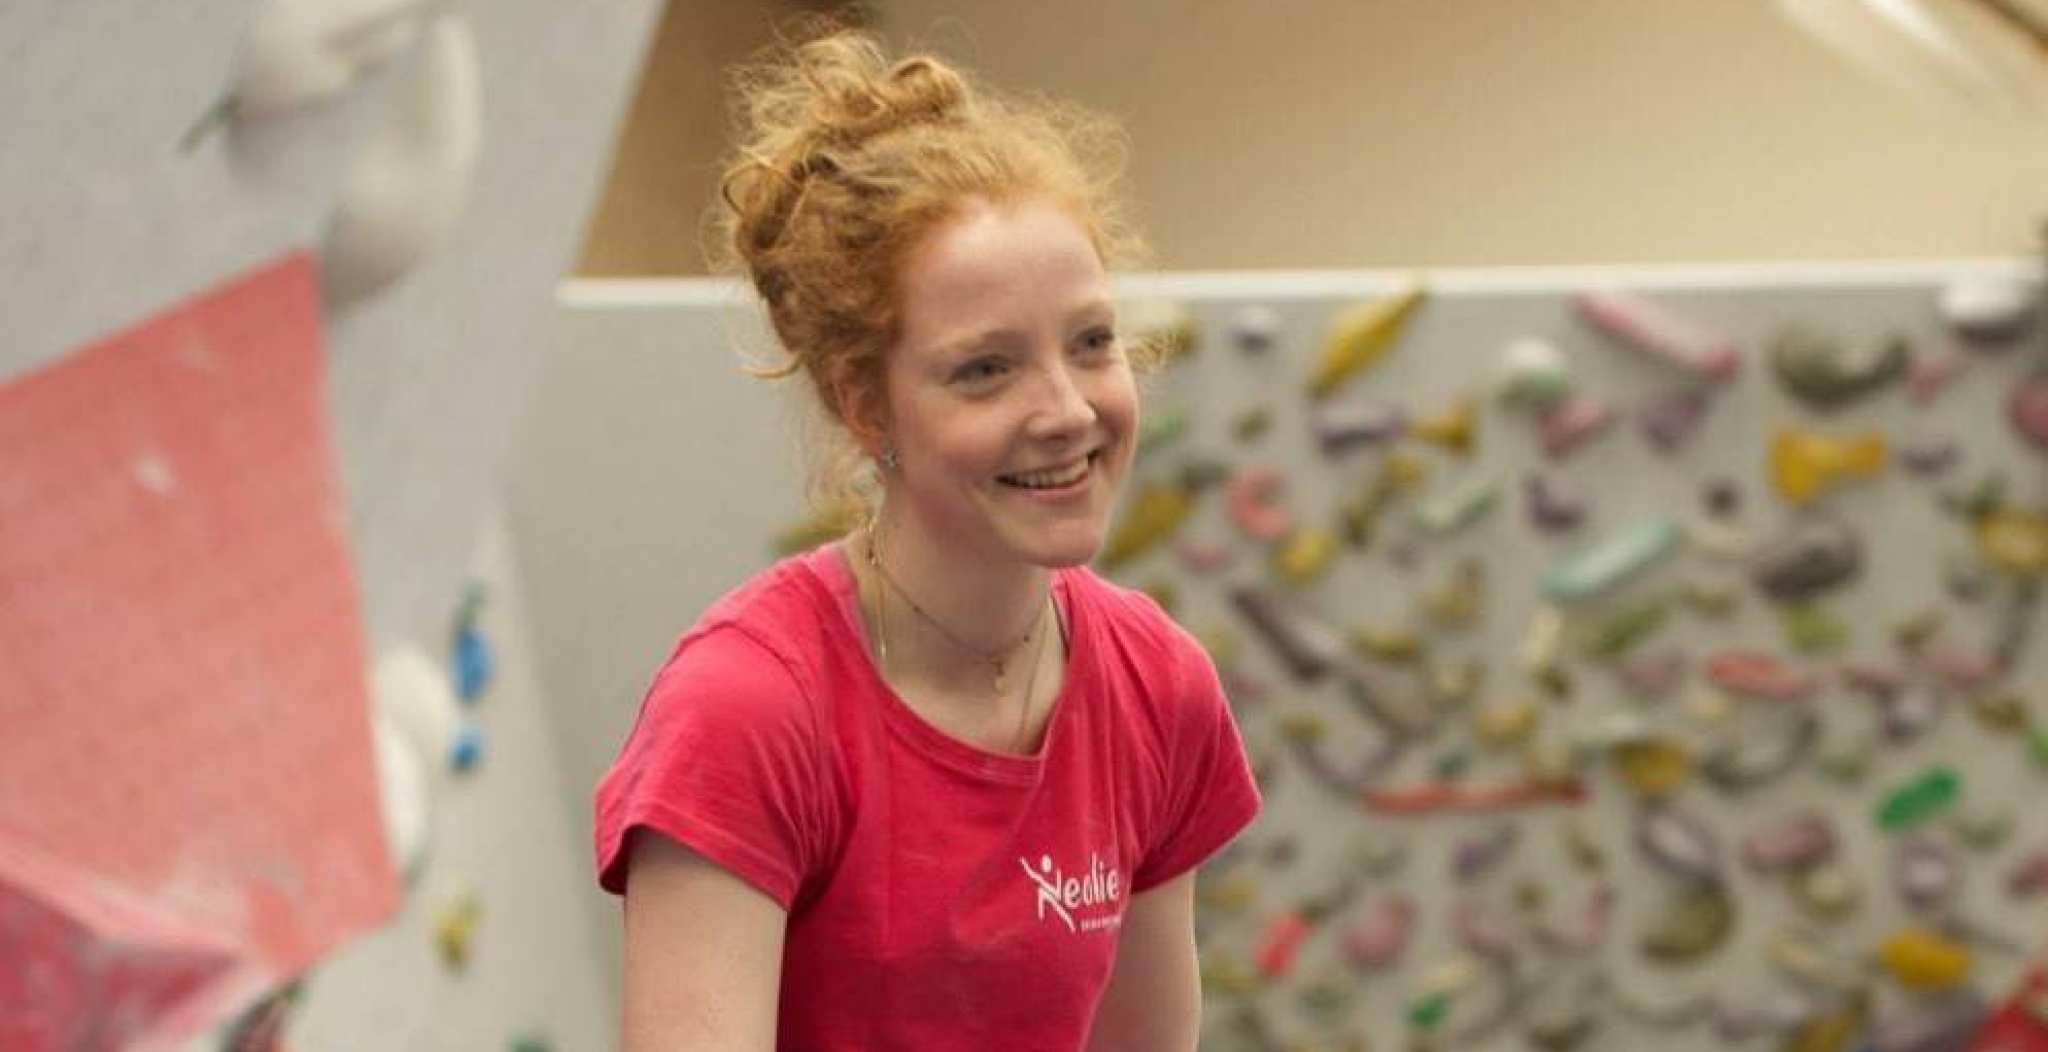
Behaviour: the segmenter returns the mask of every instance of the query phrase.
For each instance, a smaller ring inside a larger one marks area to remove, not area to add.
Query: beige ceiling
[[[1162,270],[1984,256],[2029,252],[2048,209],[2048,118],[1993,118],[1927,107],[1866,78],[1778,16],[1771,0],[1525,0],[1035,0],[1031,2],[896,0],[880,7],[880,25],[896,44],[916,38],[1006,84],[1069,95],[1123,117],[1134,141],[1133,188]],[[723,131],[717,68],[767,41],[770,26],[801,4],[683,0],[664,19],[580,265],[582,275],[702,274],[697,233]]]

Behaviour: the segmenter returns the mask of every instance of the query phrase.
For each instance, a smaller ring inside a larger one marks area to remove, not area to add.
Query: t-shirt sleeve
[[[1150,849],[1133,874],[1133,892],[1143,892],[1194,868],[1225,846],[1259,814],[1261,799],[1240,734],[1212,661],[1199,644],[1177,626],[1173,626],[1175,676],[1170,681],[1179,685],[1169,726],[1167,807]]]
[[[776,655],[739,629],[724,625],[687,636],[657,673],[644,698],[637,721],[595,794],[598,883],[613,894],[624,894],[631,837],[639,829],[667,836],[722,866],[789,908],[804,880],[824,859],[830,829],[819,717],[792,673]]]

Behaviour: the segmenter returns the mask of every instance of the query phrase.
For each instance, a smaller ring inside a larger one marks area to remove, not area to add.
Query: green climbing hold
[[[1838,650],[1848,641],[1849,632],[1845,623],[1814,603],[1793,603],[1783,608],[1783,626],[1788,644],[1796,652],[1807,654]]]
[[[1947,810],[1954,805],[1960,793],[1961,779],[1956,769],[1937,764],[1884,797],[1876,813],[1877,824],[1886,832],[1896,832],[1916,825]]]
[[[1449,992],[1436,992],[1420,998],[1412,1004],[1408,1012],[1408,1023],[1416,1029],[1429,1030],[1439,1026],[1447,1016],[1450,1008],[1451,998]]]

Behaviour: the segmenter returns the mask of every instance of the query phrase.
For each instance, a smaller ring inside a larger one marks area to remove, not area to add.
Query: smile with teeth
[[[1061,488],[1077,483],[1089,474],[1097,454],[1091,454],[1065,467],[999,476],[999,481],[1009,485],[1032,489],[1052,489]]]

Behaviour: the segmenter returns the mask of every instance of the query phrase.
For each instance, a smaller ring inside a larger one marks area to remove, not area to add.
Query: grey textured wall
[[[496,499],[512,428],[545,353],[563,337],[552,290],[574,259],[658,5],[652,0],[607,0],[570,6],[529,0],[449,6],[468,15],[478,40],[484,113],[482,148],[466,211],[448,241],[388,292],[327,321],[330,401],[372,645],[412,639],[440,651],[483,524]],[[164,3],[11,0],[0,7],[0,218],[0,379],[13,376],[285,251],[316,244],[351,156],[380,120],[404,60],[338,103],[179,154],[177,139],[229,82],[239,35],[255,4],[246,0]],[[444,1006],[384,954],[427,955],[430,945],[391,937],[315,994],[325,1018],[355,1017],[351,1030],[323,1027],[303,1048],[502,1048],[501,1006],[462,1000]],[[508,873],[505,908],[562,910],[539,893],[583,861],[540,821],[531,837],[457,820],[444,828],[447,852]],[[527,946],[530,986],[586,991],[586,955],[542,939]],[[524,790],[508,770],[504,793],[485,787],[462,807],[518,817]],[[453,1013],[411,1030],[418,1043],[371,1041],[380,1023]],[[513,734],[498,761],[546,763],[545,743]],[[602,1047],[603,1040],[584,1032],[566,1047]],[[581,938],[581,929],[543,929],[562,939]],[[565,1013],[588,1025],[588,1005]]]
[[[1533,450],[1532,428],[1487,404],[1473,457],[1432,454],[1428,494],[1481,474],[1499,481],[1499,507],[1473,528],[1423,546],[1424,570],[1395,570],[1385,541],[1302,591],[1317,609],[1348,624],[1394,624],[1407,616],[1421,582],[1439,580],[1460,555],[1483,558],[1492,596],[1480,626],[1445,645],[1488,666],[1486,701],[1509,698],[1524,681],[1515,656],[1535,600],[1534,577],[1547,562],[1649,515],[1698,507],[1697,483],[1722,472],[1742,482],[1748,527],[1768,536],[1792,515],[1764,480],[1770,429],[1795,421],[1833,435],[1877,429],[1895,444],[1925,434],[1952,434],[1967,452],[1950,485],[2002,468],[2021,507],[2048,498],[2048,473],[2004,422],[2003,391],[2039,357],[2038,346],[1978,362],[1928,411],[1913,411],[1896,388],[1827,419],[1799,410],[1772,380],[1762,349],[1781,321],[1823,323],[1854,342],[1898,328],[1932,351],[1947,341],[1933,313],[1934,290],[1954,274],[2034,267],[2034,263],[1847,264],[1429,271],[1429,312],[1348,395],[1432,411],[1481,388],[1508,339],[1539,334],[1566,349],[1576,379],[1625,413],[1610,435],[1557,466]],[[761,347],[753,312],[716,282],[587,282],[572,290],[574,335],[548,364],[509,479],[508,507],[522,574],[533,597],[535,647],[555,709],[571,818],[588,835],[590,788],[618,750],[656,665],[708,602],[770,561],[768,537],[797,514],[800,477],[792,443],[798,401],[739,374],[734,347]],[[1327,465],[1294,414],[1326,321],[1341,304],[1395,286],[1401,273],[1328,272],[1141,276],[1123,283],[1126,294],[1181,299],[1202,323],[1207,348],[1154,384],[1147,411],[1178,404],[1193,416],[1180,448],[1139,463],[1138,477],[1167,477],[1190,451],[1285,466],[1296,483],[1287,500],[1304,522],[1319,522],[1370,473],[1371,453]],[[1569,292],[1612,284],[1639,288],[1740,341],[1747,363],[1684,454],[1660,458],[1635,431],[1634,408],[1672,379],[1654,363],[1614,348],[1571,314]],[[1882,653],[1888,624],[1943,598],[1939,554],[1969,549],[1963,530],[1936,509],[1932,485],[1892,466],[1880,482],[1846,489],[1822,503],[1863,529],[1871,563],[1855,585],[1826,604],[1851,626],[1854,656]],[[1630,856],[1626,793],[1597,771],[1599,796],[1589,809],[1624,887],[1620,932],[1599,957],[1631,981],[1638,996],[1672,998],[1707,990],[1747,999],[1771,988],[1762,949],[1786,914],[1783,891],[1744,878],[1742,927],[1730,947],[1702,968],[1646,972],[1630,948],[1662,885]],[[1251,913],[1214,919],[1214,947],[1242,958],[1257,941],[1259,919],[1322,888],[1360,837],[1403,823],[1367,821],[1284,759],[1245,858],[1294,835],[1300,858],[1291,868],[1258,865],[1259,896]],[[1928,761],[1972,756],[1986,736],[1965,714],[1951,713],[1940,734],[1880,755],[1871,774],[1852,791],[1820,784],[1808,767],[1747,803],[1689,797],[1718,823],[1726,851],[1754,819],[1804,802],[1835,812],[1863,880],[1882,873],[1867,813],[1872,799]],[[1245,664],[1273,693],[1240,713],[1254,754],[1284,757],[1281,716],[1314,711],[1331,724],[1336,756],[1360,756],[1372,735],[1336,690],[1293,686],[1225,603],[1221,583],[1192,579],[1162,552],[1118,574],[1128,583],[1175,579],[1188,625],[1226,625],[1244,640]],[[1483,818],[1406,822],[1412,860],[1398,882],[1423,901],[1426,932],[1401,973],[1360,982],[1350,1014],[1379,1047],[1396,1032],[1417,973],[1449,954],[1441,864],[1451,839],[1485,824]],[[2046,827],[2022,805],[2041,785],[2019,744],[1968,761],[1972,800],[2021,807],[2009,852],[2038,842]],[[1521,472],[1538,463],[1592,495],[1590,523],[1564,537],[1538,537],[1522,523]],[[1771,605],[1751,595],[1735,620],[1671,629],[1696,660],[1714,648],[1784,649]],[[1637,709],[1604,670],[1574,670],[1580,699],[1546,718],[1545,733],[1563,740]],[[1574,630],[1696,571],[1739,581],[1741,575],[1692,551],[1574,613]],[[1515,874],[1547,881],[1561,902],[1582,895],[1553,836],[1554,813],[1531,819]],[[1975,860],[1965,910],[2021,934],[2041,931],[2043,903],[2008,912],[1993,887],[2004,863]],[[1277,348],[1261,359],[1236,353],[1222,336],[1237,307],[1270,304],[1283,323]],[[1217,498],[1206,499],[1184,531],[1228,543],[1238,552],[1230,582],[1267,579],[1264,558],[1225,524]],[[1855,924],[1833,932],[1844,950],[1900,919],[1880,884]],[[1289,1037],[1315,1034],[1297,1008],[1298,985],[1278,984],[1260,999]],[[1854,738],[1873,717],[1866,703],[1833,693],[1825,699],[1831,736]],[[1251,450],[1230,439],[1232,417],[1258,403],[1277,413],[1270,436]],[[1408,752],[1397,781],[1420,779],[1456,735]],[[1713,1040],[1704,1026],[1675,1037],[1615,1025],[1607,1034],[1703,1048]],[[1336,968],[1334,938],[1324,935],[1304,949],[1304,975]],[[1989,992],[2010,981],[2019,960],[1991,953],[1979,969]],[[1985,610],[1951,611],[1949,639],[1979,639]],[[2010,682],[2036,684],[2048,660],[2038,643]],[[1677,702],[1639,713],[1660,732],[1683,724]],[[616,962],[616,925],[606,926],[597,951]],[[1219,1003],[1214,1047],[1231,1048]],[[609,909],[593,891],[593,918]]]

